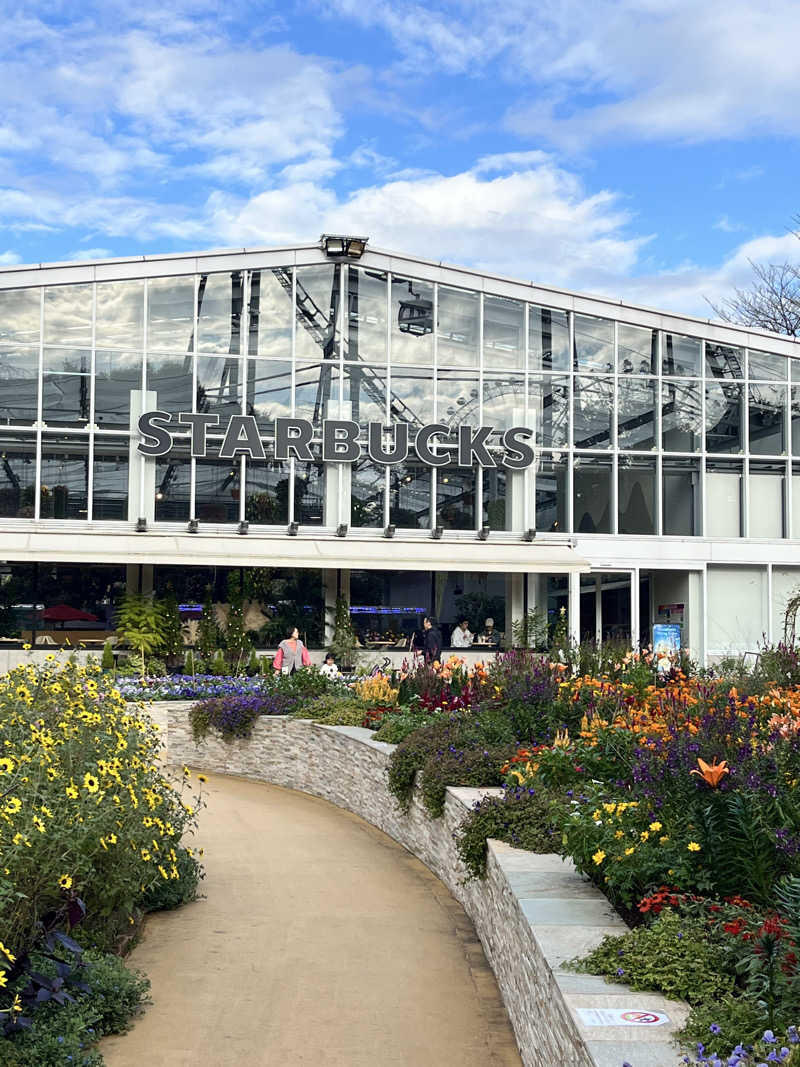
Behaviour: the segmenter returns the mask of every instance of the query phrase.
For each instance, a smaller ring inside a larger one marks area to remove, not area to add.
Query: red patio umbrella
[[[78,621],[98,621],[98,616],[64,604],[60,604],[45,609],[42,613],[42,619],[55,622]]]

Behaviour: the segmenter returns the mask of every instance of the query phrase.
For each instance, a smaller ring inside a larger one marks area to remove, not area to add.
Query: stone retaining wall
[[[214,736],[199,745],[193,743],[188,717],[189,702],[160,703],[156,713],[167,716],[169,760],[200,769],[242,775],[316,795],[364,818],[410,850],[443,881],[471,918],[498,982],[526,1067],[620,1067],[626,1061],[634,1067],[670,1067],[679,1060],[669,1035],[685,1021],[686,1007],[654,994],[632,993],[624,986],[564,970],[564,962],[593,948],[607,934],[621,933],[625,927],[601,893],[558,856],[534,854],[491,840],[486,880],[464,881],[466,872],[457,855],[452,836],[470,806],[489,790],[448,788],[443,819],[430,819],[417,796],[408,815],[401,814],[387,787],[386,768],[394,746],[374,741],[370,731],[353,727],[331,727],[285,718],[258,719],[252,739],[228,744]],[[670,1022],[661,1026],[585,1026],[577,1012],[587,1008],[612,1008],[668,1014]]]

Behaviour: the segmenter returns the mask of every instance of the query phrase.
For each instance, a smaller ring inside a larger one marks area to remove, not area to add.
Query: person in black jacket
[[[442,644],[442,637],[437,625],[434,617],[425,617],[423,622],[424,634],[423,649],[426,662],[431,663],[441,660]]]

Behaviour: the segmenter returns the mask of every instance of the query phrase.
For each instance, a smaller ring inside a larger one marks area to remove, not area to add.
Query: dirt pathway
[[[201,815],[201,843],[206,849],[205,899],[175,912],[151,916],[129,963],[150,975],[153,1001],[129,1034],[104,1040],[102,1047],[108,1067],[182,1067],[186,1065],[253,1067],[311,1065],[323,1067],[520,1067],[520,1060],[496,984],[468,918],[439,881],[414,857],[366,822],[316,798],[265,784],[209,775],[209,806]]]

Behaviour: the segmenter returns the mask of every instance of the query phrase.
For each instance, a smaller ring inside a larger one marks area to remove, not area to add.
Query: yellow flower
[[[13,815],[20,811],[22,807],[22,801],[17,797],[9,797],[6,803],[4,810],[6,814]]]
[[[207,778],[206,776],[202,774],[198,774],[198,781],[202,783],[206,783],[207,782]]]
[[[657,832],[662,829],[662,825],[659,821],[655,821],[649,825],[649,829],[654,832]]]
[[[99,789],[99,782],[97,778],[89,772],[87,772],[84,777],[83,784],[89,793],[96,793]]]
[[[692,852],[697,852],[701,850],[701,846],[696,842],[692,841],[687,844],[688,850]]]
[[[79,793],[78,789],[72,781],[69,786],[67,786],[65,791],[66,795],[69,799],[76,799],[79,797]]]
[[[35,827],[40,833],[45,834],[45,825],[42,819],[38,816],[34,814],[32,821]]]
[[[629,848],[625,850],[625,855],[628,856],[632,855],[635,851],[635,847],[629,847]]]
[[[649,838],[649,832],[647,831],[642,831],[639,836],[640,836],[640,840],[643,842],[647,841]]]
[[[16,957],[0,940],[0,952],[4,954],[8,960],[12,964],[16,962]]]
[[[663,844],[670,840],[668,835],[664,835],[659,838],[659,842]]]
[[[7,986],[7,979],[5,973],[2,971],[0,971],[0,988],[3,988]]]
[[[620,839],[624,837],[624,831],[622,830],[617,830],[614,835],[615,839]]]
[[[13,772],[14,768],[14,761],[9,757],[2,757],[0,760],[0,773],[5,774],[9,774]]]
[[[602,863],[606,856],[606,853],[602,850],[598,850],[592,857],[594,863],[598,866]]]
[[[62,889],[67,890],[71,888],[73,884],[73,878],[68,874],[64,874],[59,879],[59,885]]]
[[[107,837],[107,842],[113,845],[116,844],[118,839],[116,833],[110,833]]]

